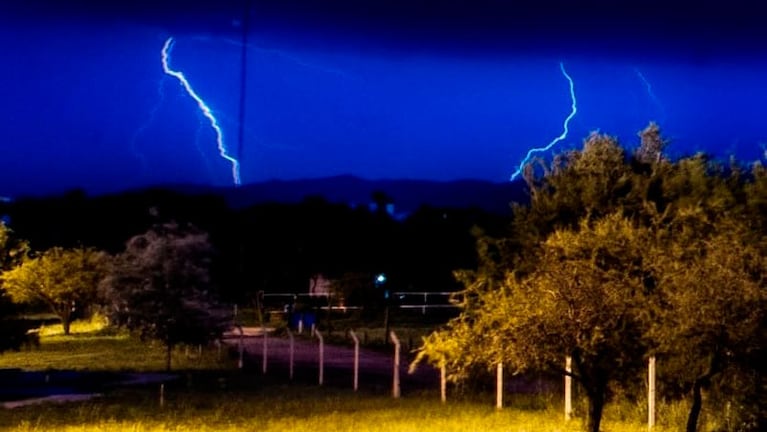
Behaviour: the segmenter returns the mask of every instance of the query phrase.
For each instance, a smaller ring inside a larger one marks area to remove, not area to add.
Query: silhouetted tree
[[[127,328],[144,339],[160,340],[166,346],[166,369],[170,370],[172,350],[178,343],[205,344],[220,337],[232,322],[228,312],[218,306],[213,295],[209,271],[212,249],[206,234],[192,227],[183,228],[175,224],[166,224],[157,226],[145,233],[129,239],[124,252],[117,256],[108,276],[102,283],[103,294],[109,303],[108,312],[113,323]]]

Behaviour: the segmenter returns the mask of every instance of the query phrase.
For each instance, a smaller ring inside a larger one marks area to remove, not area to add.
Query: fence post
[[[287,332],[289,340],[289,378],[292,382],[294,371],[294,336],[292,331],[287,327]]]
[[[651,356],[648,360],[648,429],[653,429],[655,425],[655,407],[656,385],[656,360],[655,356]]]
[[[502,409],[503,405],[503,364],[499,362],[497,365],[496,374],[496,409]]]
[[[353,386],[354,392],[358,390],[359,363],[359,339],[356,334],[353,330],[349,330],[349,334],[354,342],[354,349],[353,372]]]
[[[392,396],[395,398],[400,398],[400,355],[401,347],[400,342],[396,335],[394,331],[390,331],[390,336],[391,340],[394,345],[395,349],[394,353],[393,370]]]
[[[238,325],[236,325],[236,327],[239,331],[239,353],[238,368],[241,369],[243,368],[244,360],[243,362],[244,354],[244,334],[242,326]]]
[[[265,374],[267,373],[268,346],[267,334],[266,327],[262,324],[261,328],[262,330],[263,339],[262,362],[262,373]]]
[[[444,403],[446,402],[446,367],[447,366],[443,365],[440,368],[440,386],[441,402]]]
[[[570,374],[572,373],[572,356],[566,356],[565,363],[565,370],[566,372],[564,380],[565,387],[564,392],[565,401],[564,402],[565,417],[565,421],[568,421],[572,419],[572,378]]]
[[[315,329],[314,333],[319,341],[319,378],[318,376],[319,385],[322,386],[324,379],[324,341],[320,331]]]

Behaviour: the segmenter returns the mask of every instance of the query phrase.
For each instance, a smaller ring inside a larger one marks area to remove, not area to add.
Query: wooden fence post
[[[648,360],[648,429],[654,429],[656,419],[655,416],[655,407],[656,385],[656,360],[655,356],[651,356]]]
[[[322,386],[324,381],[324,341],[321,332],[315,329],[314,332],[319,341],[319,375],[318,377],[319,385]]]
[[[496,409],[502,409],[503,405],[503,364],[499,362],[497,365],[496,376]]]
[[[244,363],[244,332],[242,326],[238,325],[236,325],[236,327],[239,331],[239,353],[238,368],[242,370]]]
[[[287,332],[289,340],[289,378],[292,382],[294,373],[294,349],[295,349],[293,332],[288,327]]]
[[[268,349],[268,339],[266,328],[262,323],[261,329],[262,329],[263,342],[262,359],[262,373],[265,374],[267,373]]]
[[[446,403],[446,367],[447,366],[443,365],[440,368],[440,387],[441,401],[442,403]]]
[[[392,395],[395,398],[399,398],[401,393],[400,392],[400,353],[401,347],[400,342],[396,335],[394,331],[390,331],[390,336],[391,340],[395,347],[393,365],[393,372]]]
[[[354,349],[353,372],[353,386],[354,392],[358,390],[359,365],[359,339],[356,334],[353,330],[349,330],[349,334],[354,342]]]
[[[565,370],[566,372],[564,380],[565,387],[564,392],[565,401],[564,402],[565,417],[565,421],[571,420],[573,412],[572,409],[572,378],[570,374],[572,371],[572,356],[566,356],[565,363]]]

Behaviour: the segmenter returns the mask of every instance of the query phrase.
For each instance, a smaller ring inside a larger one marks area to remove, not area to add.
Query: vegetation
[[[108,277],[103,280],[103,297],[109,301],[108,312],[112,323],[126,328],[139,335],[144,340],[148,339],[161,341],[166,346],[166,368],[170,371],[172,350],[178,344],[205,344],[220,339],[223,332],[231,326],[231,317],[214,302],[209,275],[209,262],[212,251],[205,234],[192,228],[183,229],[173,223],[157,227],[128,241],[125,252],[116,257]]]
[[[69,335],[65,335],[60,324],[40,328],[40,342],[39,346],[14,352],[8,352],[0,356],[0,368],[17,368],[22,367],[26,370],[70,370],[154,372],[163,371],[166,366],[166,351],[164,345],[143,341],[130,335],[127,331],[122,331],[109,327],[103,317],[97,316],[87,321],[80,320],[73,323]],[[235,366],[227,354],[225,347],[220,351],[214,347],[206,346],[200,353],[196,347],[178,347],[172,363],[173,369],[184,370],[217,369],[230,369]]]
[[[576,431],[581,426],[576,422],[563,422],[560,403],[552,403],[550,395],[508,395],[509,407],[498,412],[484,395],[451,395],[448,404],[440,404],[436,389],[422,393],[406,393],[402,399],[394,400],[385,391],[375,393],[294,383],[289,385],[263,376],[233,369],[233,363],[225,356],[219,357],[214,350],[206,348],[202,357],[174,355],[174,368],[186,371],[185,378],[166,385],[164,406],[160,406],[157,386],[113,390],[94,400],[62,404],[45,404],[0,411],[0,430],[19,431],[66,430],[75,431],[118,430],[157,431],[193,429],[198,430],[327,430],[329,424],[337,431],[408,431],[412,430],[437,431],[481,430]],[[73,323],[70,336],[64,335],[60,325],[42,328],[40,349],[0,355],[0,368],[24,365],[30,370],[75,369],[98,371],[161,371],[164,367],[164,347],[149,345],[124,333],[107,328],[105,320],[96,318]],[[610,430],[633,431],[647,430],[642,421],[644,413],[639,406],[624,403],[607,410],[604,423]],[[663,405],[658,432],[678,430],[684,419],[677,414],[685,408],[677,405]],[[715,426],[710,416],[719,414],[708,412],[708,425]]]
[[[629,156],[612,137],[594,134],[587,139],[582,150],[560,155],[538,176],[530,165],[525,176],[531,191],[530,206],[516,206],[511,238],[479,238],[481,264],[477,271],[459,273],[465,284],[463,314],[426,339],[417,360],[450,367],[453,380],[467,377],[478,365],[508,364],[516,371],[568,373],[580,383],[589,401],[588,430],[599,431],[603,407],[611,391],[627,386],[647,357],[658,354],[664,365],[677,365],[667,396],[690,395],[691,401],[686,431],[697,431],[703,388],[711,388],[724,401],[743,390],[711,383],[725,373],[749,376],[757,381],[754,401],[739,400],[740,429],[761,428],[766,422],[758,407],[764,390],[764,365],[755,362],[764,355],[764,324],[767,320],[767,299],[764,238],[764,216],[753,209],[764,204],[764,171],[758,164],[747,177],[737,165],[724,167],[699,155],[672,162],[662,156],[663,141],[655,124],[643,132],[640,147]],[[564,356],[572,357],[573,372],[563,371]]]
[[[53,404],[20,408],[0,413],[0,429],[21,432],[56,430],[69,431],[128,430],[145,432],[194,430],[207,431],[300,431],[329,430],[341,432],[422,431],[426,432],[495,431],[565,432],[579,430],[577,422],[565,422],[556,408],[524,408],[535,402],[520,398],[519,407],[496,411],[491,404],[474,401],[454,401],[444,406],[434,394],[395,400],[388,396],[351,392],[346,390],[301,386],[262,386],[257,390],[238,389],[237,383],[244,379],[231,376],[222,389],[221,379],[206,383],[199,379],[194,389],[175,387],[166,389],[166,403],[161,408],[156,389],[120,391],[91,401],[62,405]],[[618,412],[609,415],[604,424],[612,430],[631,432],[647,431],[646,426],[633,419],[623,419]],[[678,430],[675,424],[658,425],[657,430],[661,432]]]
[[[11,297],[18,302],[42,301],[52,312],[60,318],[65,334],[68,334],[75,311],[95,304],[97,300],[97,289],[99,281],[104,277],[108,259],[107,254],[88,248],[65,249],[56,247],[24,259],[21,264],[3,273],[3,286]]]
[[[747,431],[767,429],[767,265],[767,170],[760,164],[719,163],[701,154],[672,161],[663,155],[665,143],[656,124],[643,130],[638,148],[627,151],[608,135],[591,134],[580,149],[558,155],[549,163],[537,160],[523,171],[530,201],[512,205],[511,218],[500,219],[472,210],[421,209],[402,221],[383,211],[393,198],[374,193],[375,211],[311,198],[295,206],[266,204],[234,211],[214,197],[185,200],[171,194],[175,206],[130,215],[112,234],[74,223],[67,231],[26,228],[36,246],[48,249],[38,254],[0,225],[0,267],[3,287],[0,291],[0,351],[20,347],[27,332],[8,294],[16,300],[41,299],[61,318],[63,335],[46,335],[39,351],[3,354],[0,364],[95,369],[125,367],[138,370],[178,367],[185,360],[171,354],[180,346],[206,345],[231,324],[230,310],[221,308],[217,298],[249,302],[265,291],[302,292],[321,275],[331,280],[335,303],[362,305],[362,311],[352,319],[323,314],[315,299],[294,306],[314,316],[329,341],[349,340],[338,331],[356,327],[361,338],[385,341],[388,328],[407,326],[390,291],[457,290],[462,313],[425,337],[413,367],[424,360],[447,369],[451,381],[480,380],[498,363],[511,372],[573,377],[584,400],[587,430],[595,432],[603,428],[633,430],[643,392],[644,366],[649,357],[658,358],[661,396],[676,414],[664,427]],[[276,396],[263,389],[229,387],[205,397],[177,390],[165,409],[142,404],[130,390],[76,406],[101,418],[81,426],[59,417],[60,408],[46,407],[52,419],[16,417],[7,424],[26,430],[53,428],[122,428],[159,430],[197,427],[253,429],[253,418],[231,410],[253,413],[253,405],[275,415],[258,429],[315,429],[333,422],[341,430],[407,430],[437,427],[441,430],[487,429],[572,430],[581,426],[554,420],[555,411],[508,410],[495,414],[464,401],[447,408],[421,399],[409,403],[316,390],[295,395],[281,388]],[[101,301],[113,327],[85,334],[70,329],[73,307]],[[88,209],[94,204],[79,193],[65,197],[62,205]],[[427,327],[423,325],[399,333],[404,344]],[[386,274],[386,287],[373,281],[376,274]],[[260,325],[263,300],[254,303]],[[614,414],[628,404],[631,415]],[[372,400],[386,411],[367,409]],[[384,332],[363,329],[383,324]],[[572,359],[572,370],[565,370],[565,358]],[[128,240],[123,251],[114,245]],[[100,249],[117,254],[112,260]]]
[[[0,353],[10,350],[15,350],[31,340],[27,332],[33,325],[19,318],[19,309],[8,294],[0,278]],[[28,251],[26,243],[16,238],[13,233],[0,221],[0,275],[3,270],[11,268],[19,263]]]

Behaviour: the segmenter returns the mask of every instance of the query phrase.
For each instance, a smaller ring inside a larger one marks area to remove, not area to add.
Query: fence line
[[[450,298],[459,293],[453,292],[393,292],[391,296],[399,301],[395,308],[408,310],[409,309],[420,309],[423,315],[427,310],[432,309],[460,308],[460,306],[451,302]],[[263,296],[265,303],[267,299],[278,300],[283,299],[284,306],[297,303],[301,299],[324,299],[325,305],[317,306],[319,310],[341,311],[345,312],[364,309],[362,306],[352,305],[334,305],[330,304],[333,297],[331,294],[323,293],[264,293]],[[438,303],[429,303],[430,299],[437,297],[443,300]],[[418,298],[420,301],[414,301],[414,297]],[[403,302],[406,298],[410,302]]]

